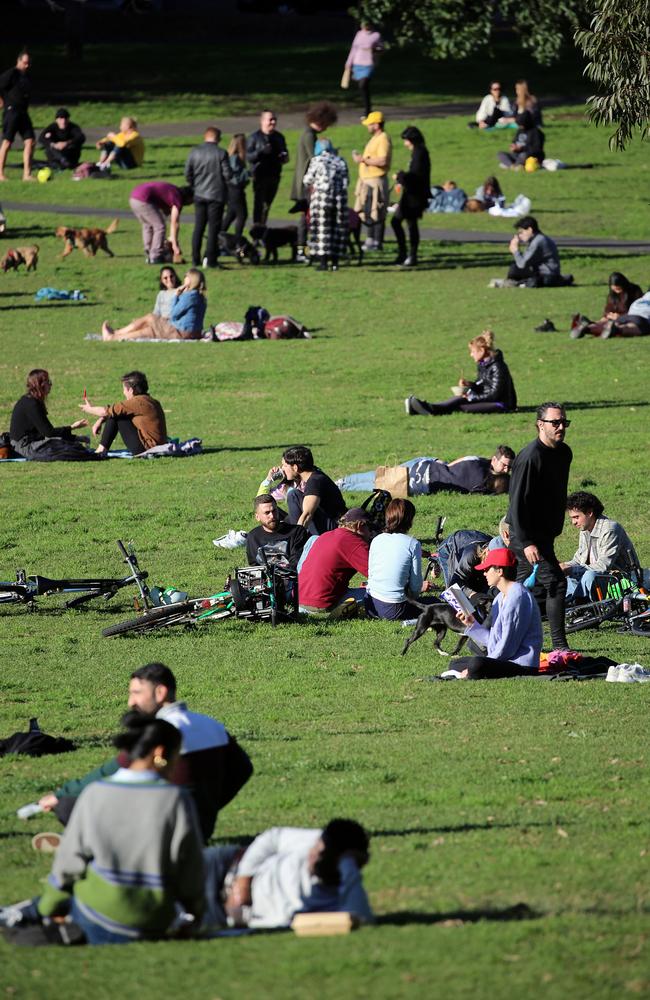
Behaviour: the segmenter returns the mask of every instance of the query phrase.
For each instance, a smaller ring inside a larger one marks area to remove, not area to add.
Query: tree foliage
[[[600,0],[600,7],[594,15],[589,28],[577,31],[575,37],[576,44],[588,61],[584,73],[606,93],[590,97],[587,103],[590,118],[599,125],[616,126],[609,140],[610,148],[624,149],[639,128],[643,139],[650,133],[650,3],[646,0]]]
[[[490,45],[496,25],[507,23],[518,34],[522,45],[540,65],[549,65],[558,58],[562,46],[587,19],[587,0],[358,0],[353,12],[359,17],[381,25],[401,44],[416,44],[435,59],[462,59]]]

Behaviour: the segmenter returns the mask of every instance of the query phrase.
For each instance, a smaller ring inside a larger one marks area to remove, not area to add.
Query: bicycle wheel
[[[647,638],[650,638],[650,611],[632,617],[629,621],[630,632],[635,635]]]
[[[138,618],[124,621],[108,627],[102,630],[103,637],[112,637],[129,633],[141,634],[170,626],[191,624],[195,621],[196,615],[195,602],[189,601],[172,605],[159,607],[149,610]]]
[[[596,629],[604,622],[615,618],[621,611],[622,603],[620,599],[610,599],[566,609],[565,614],[565,624],[566,632],[570,633],[586,629]]]

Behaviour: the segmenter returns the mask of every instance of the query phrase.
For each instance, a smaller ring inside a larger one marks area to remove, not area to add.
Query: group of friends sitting
[[[56,852],[50,875],[40,895],[0,909],[0,925],[34,942],[33,931],[37,928],[37,944],[85,941],[90,945],[115,944],[177,936],[209,935],[226,928],[275,929],[288,927],[297,913],[346,911],[365,923],[374,919],[360,873],[369,859],[369,836],[357,821],[337,818],[318,828],[272,827],[243,843],[207,847],[220,813],[253,775],[253,764],[245,751],[219,720],[192,711],[177,698],[175,674],[162,663],[150,663],[132,672],[129,684],[128,709],[114,742],[116,754],[89,773],[43,795],[38,804],[42,811],[55,817],[66,827],[63,834],[44,833],[34,836],[34,848]]]

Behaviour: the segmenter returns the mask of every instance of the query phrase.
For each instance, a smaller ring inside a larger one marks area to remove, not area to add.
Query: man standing
[[[384,121],[383,112],[373,110],[361,123],[367,127],[370,137],[362,154],[353,151],[353,159],[359,166],[359,177],[355,193],[354,209],[360,216],[368,231],[368,237],[364,245],[364,250],[382,250],[385,221],[389,198],[388,181],[392,152],[391,140],[384,130]]]
[[[281,469],[285,479],[292,487],[287,494],[288,519],[290,523],[301,525],[312,535],[319,535],[336,528],[340,517],[345,513],[346,506],[339,488],[322,470],[315,466],[311,450],[305,446],[295,446],[285,450],[282,457]]]
[[[249,757],[221,723],[207,716],[190,711],[184,703],[176,700],[176,681],[171,669],[160,663],[150,663],[134,671],[130,677],[128,707],[146,714],[155,715],[179,729],[182,735],[181,757],[172,778],[175,783],[189,786],[195,802],[204,839],[208,840],[214,829],[218,812],[228,804],[254,772]],[[66,824],[76,800],[88,783],[114,774],[122,764],[118,755],[81,778],[69,781],[55,791],[44,796],[38,801],[45,812],[53,811],[62,823]]]
[[[54,170],[75,169],[79,163],[82,148],[85,141],[85,135],[79,126],[71,121],[69,111],[63,107],[56,111],[55,120],[42,131],[39,138],[39,143],[45,150],[49,166]]]
[[[596,496],[590,493],[579,491],[567,496],[566,508],[573,526],[580,529],[578,549],[571,560],[559,564],[567,577],[567,595],[577,601],[587,601],[599,599],[597,589],[600,583],[601,596],[604,597],[607,590],[607,575],[617,570],[629,575],[639,564],[638,557],[631,541],[621,524],[604,516],[604,506]]]
[[[264,548],[268,557],[271,553],[284,559],[288,567],[295,570],[308,537],[307,531],[300,525],[290,523],[286,520],[280,520],[280,513],[276,500],[269,494],[260,494],[255,498],[254,505],[255,518],[260,525],[246,534],[246,551],[249,565],[258,565],[263,562],[259,555],[259,549]]]
[[[8,154],[17,133],[21,135],[24,143],[23,154],[23,181],[32,181],[31,168],[35,136],[28,109],[31,92],[31,80],[29,76],[30,56],[26,50],[18,54],[16,65],[0,76],[0,96],[4,104],[2,138],[0,146],[0,181],[6,181],[5,168]]]
[[[145,254],[148,264],[159,264],[170,263],[165,252],[165,240],[166,218],[169,217],[169,238],[174,258],[182,258],[179,242],[180,217],[183,206],[191,203],[193,196],[191,187],[181,188],[167,182],[144,182],[132,190],[129,201],[131,209],[141,225]]]
[[[185,168],[185,178],[194,195],[195,217],[192,245],[193,266],[218,267],[218,235],[221,230],[225,203],[228,197],[228,183],[233,174],[227,154],[219,146],[221,135],[220,128],[210,127],[204,132],[204,142],[190,151]],[[205,261],[202,261],[201,246],[207,224],[208,232]]]
[[[276,128],[277,118],[272,110],[264,110],[260,117],[260,128],[250,135],[247,144],[247,157],[253,176],[254,205],[253,210],[253,224],[266,225],[270,208],[278,189],[282,167],[290,159],[284,137]]]
[[[554,552],[554,540],[563,530],[569,473],[573,452],[564,442],[566,431],[570,424],[562,404],[555,402],[545,402],[538,408],[536,421],[538,436],[517,455],[513,464],[510,491],[510,503],[507,520],[511,527],[511,548],[518,560],[517,580],[521,582],[529,576],[533,567],[537,564],[536,591],[544,600],[554,649],[563,650],[567,648],[564,618],[565,612],[566,578]]]

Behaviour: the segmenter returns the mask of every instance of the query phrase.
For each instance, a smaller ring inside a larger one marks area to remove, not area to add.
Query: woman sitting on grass
[[[628,314],[630,306],[643,295],[640,287],[632,283],[621,272],[615,272],[610,275],[608,295],[601,319],[595,322],[577,313],[573,318],[570,334],[570,339],[579,339],[587,335],[602,337],[606,330],[611,330],[611,322],[617,322],[622,317]]]
[[[420,593],[428,589],[428,582],[422,582],[422,551],[420,542],[409,534],[416,513],[414,504],[408,499],[392,499],[386,509],[384,531],[373,539],[370,545],[368,567],[368,580],[365,607],[369,616],[389,620],[402,620],[417,617],[422,610],[409,602],[419,599]]]
[[[43,369],[33,369],[28,374],[26,384],[26,392],[17,402],[12,411],[10,427],[10,438],[13,449],[20,457],[30,460],[48,461],[55,460],[80,460],[96,458],[94,454],[85,447],[83,441],[72,434],[72,430],[87,427],[87,419],[81,419],[64,426],[54,427],[49,420],[45,400],[52,390],[52,382],[48,372]]]
[[[488,589],[497,588],[498,594],[492,606],[488,621],[480,626],[472,616],[459,611],[457,616],[467,628],[465,634],[486,648],[487,656],[460,657],[452,661],[452,668],[460,679],[474,680],[532,674],[538,670],[542,643],[542,626],[540,614],[535,598],[521,583],[516,582],[517,567],[515,554],[509,549],[493,549],[474,569],[484,572]]]
[[[441,415],[456,411],[482,413],[502,413],[516,411],[517,401],[516,392],[512,378],[501,351],[494,348],[494,333],[487,329],[469,342],[469,353],[477,365],[477,379],[473,381],[461,378],[455,397],[439,403],[430,403],[410,395],[405,401],[406,412],[410,415]]]
[[[48,884],[37,905],[41,917],[52,917],[70,911],[74,923],[81,928],[89,944],[94,945],[164,938],[174,919],[176,903],[199,920],[204,908],[202,838],[189,794],[181,787],[167,783],[180,755],[181,732],[168,722],[132,711],[123,718],[124,732],[113,739],[115,746],[129,757],[129,766],[88,785],[79,797],[56,854]]]
[[[191,268],[187,272],[181,285],[175,289],[168,318],[154,313],[133,321],[125,327],[115,330],[105,321],[102,327],[102,336],[104,341],[119,340],[149,339],[156,340],[189,340],[201,338],[207,305],[205,277],[199,269]],[[161,283],[163,272],[171,269],[163,268],[161,272]]]

